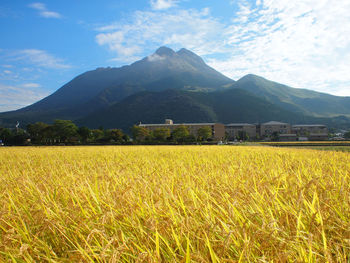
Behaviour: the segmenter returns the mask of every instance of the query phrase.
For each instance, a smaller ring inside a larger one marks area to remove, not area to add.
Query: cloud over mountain
[[[35,102],[43,98],[49,94],[48,92],[41,89],[39,84],[33,83],[25,83],[18,86],[14,86],[4,85],[0,83],[0,112],[5,111],[14,110],[27,105]]]

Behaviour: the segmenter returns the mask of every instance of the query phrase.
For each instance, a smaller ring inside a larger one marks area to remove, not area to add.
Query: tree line
[[[0,128],[0,139],[4,145],[63,145],[67,144],[71,145],[86,144],[126,144],[130,142],[130,137],[119,129],[110,129],[106,130],[102,128],[96,129],[90,129],[86,127],[79,127],[69,120],[55,120],[53,124],[48,124],[43,122],[39,122],[27,125],[26,129],[18,129]]]
[[[211,141],[212,131],[210,127],[202,127],[198,129],[197,134],[191,134],[187,126],[180,125],[172,131],[168,128],[159,128],[152,130],[152,131],[144,127],[135,125],[131,128],[132,136],[135,142],[135,143],[150,144],[156,143],[163,144],[192,144],[194,143]]]
[[[98,129],[90,129],[86,127],[79,127],[69,120],[55,120],[53,124],[49,124],[42,122],[37,122],[33,124],[28,124],[25,130],[18,128],[14,129],[4,128],[0,127],[0,144],[11,145],[67,145],[112,144],[116,144],[120,145],[125,144],[191,144],[199,142],[211,141],[212,133],[210,127],[203,127],[199,129],[196,135],[191,134],[187,126],[180,126],[172,131],[166,128],[159,128],[151,131],[144,127],[134,125],[131,129],[132,139],[120,129],[103,129],[102,127]]]

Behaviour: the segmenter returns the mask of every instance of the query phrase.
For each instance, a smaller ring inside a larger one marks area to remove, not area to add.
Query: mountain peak
[[[260,79],[264,79],[263,77],[253,74],[249,73],[251,74],[248,74],[244,76],[240,79],[238,80],[247,80]]]
[[[260,76],[253,74],[248,74],[240,78],[237,82],[242,83],[255,83],[255,85],[259,85],[259,86],[263,85],[263,82],[266,86],[266,83],[272,83],[272,82]]]
[[[179,56],[196,63],[203,64],[205,63],[202,58],[193,52],[184,48],[183,48],[176,52]]]
[[[155,53],[156,54],[160,56],[172,56],[176,53],[171,49],[167,47],[163,46],[159,48],[158,48]]]
[[[195,53],[185,48],[181,48],[180,50],[176,52],[177,54],[182,55],[186,54],[187,55],[193,55],[197,56]]]

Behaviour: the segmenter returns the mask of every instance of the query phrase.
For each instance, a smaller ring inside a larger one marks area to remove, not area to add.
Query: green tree
[[[155,140],[161,142],[165,142],[170,136],[170,129],[166,128],[158,128],[153,131],[153,136]]]
[[[349,131],[344,134],[344,138],[349,139],[350,139],[350,131]]]
[[[92,137],[92,133],[90,129],[86,127],[79,127],[77,133],[78,131],[78,133],[81,138],[83,143],[87,143],[88,139],[90,139]]]
[[[110,129],[112,130],[107,130],[105,133],[106,140],[110,142],[111,141],[113,141],[120,144],[123,143],[124,139],[123,138],[124,134],[123,133],[120,129]]]
[[[25,130],[21,129],[16,129],[16,130],[13,134],[12,139],[11,137],[10,143],[14,145],[23,145],[28,143],[29,135]]]
[[[124,134],[123,137],[123,139],[125,143],[129,143],[130,142],[130,138],[128,134]]]
[[[249,139],[249,137],[247,133],[248,132],[242,131],[238,131],[238,134],[237,139],[240,140],[245,141]]]
[[[93,129],[92,131],[91,129],[92,137],[93,142],[98,142],[102,140],[104,136],[104,131],[99,129]]]
[[[135,125],[131,128],[131,130],[133,139],[138,142],[144,141],[146,138],[150,136],[150,132],[147,128]]]
[[[36,143],[40,143],[40,144],[44,142],[46,138],[46,129],[47,129],[49,125],[45,123],[41,122],[36,122],[35,124],[31,124],[27,125],[27,131],[29,134],[32,141],[32,142]]]
[[[192,143],[196,142],[196,138],[197,139],[195,135],[191,134],[189,134],[185,139],[184,141],[187,142]]]
[[[25,130],[21,129],[12,130],[7,128],[1,128],[0,126],[0,139],[4,144],[11,145],[22,145],[26,144],[29,137],[28,133]]]
[[[189,134],[189,129],[185,126],[184,125],[180,125],[180,126],[173,130],[172,134],[171,135],[173,139],[177,142],[185,142],[187,137],[188,137],[190,133]]]
[[[55,120],[53,126],[53,130],[54,130],[59,141],[60,142],[71,142],[73,138],[78,136],[78,128],[72,121],[68,120]]]
[[[53,125],[49,125],[44,129],[43,134],[43,140],[45,143],[46,144],[53,144],[57,141],[58,141],[57,135],[54,129]]]
[[[279,141],[279,133],[277,132],[273,132],[271,136],[271,140],[274,141]]]
[[[11,139],[14,135],[10,129],[6,128],[0,128],[0,138],[3,142],[4,144],[9,143],[10,143]]]
[[[206,141],[210,138],[212,137],[212,131],[210,127],[203,127],[199,128],[197,132],[199,142],[200,141]]]

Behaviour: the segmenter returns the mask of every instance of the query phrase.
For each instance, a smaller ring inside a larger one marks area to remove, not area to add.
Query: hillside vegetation
[[[132,95],[122,101],[102,110],[93,113],[83,118],[75,121],[79,125],[85,125],[89,127],[96,128],[102,125],[104,128],[121,128],[125,132],[129,132],[130,127],[140,122],[145,123],[163,123],[165,119],[169,118],[173,119],[176,123],[188,123],[219,122],[224,124],[238,122],[262,123],[272,120],[286,122],[294,124],[303,123],[320,123],[325,124],[331,127],[348,127],[349,123],[347,120],[342,121],[338,119],[324,118],[309,116],[287,110],[280,106],[276,105],[245,90],[241,89],[228,89],[211,92],[194,92],[179,90],[168,90],[160,92],[143,92]]]
[[[348,153],[262,147],[189,146],[177,147],[134,147],[88,147],[0,148],[0,219],[0,262],[49,262],[208,262],[328,262],[349,262],[350,248],[350,157]]]

